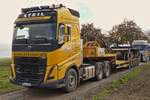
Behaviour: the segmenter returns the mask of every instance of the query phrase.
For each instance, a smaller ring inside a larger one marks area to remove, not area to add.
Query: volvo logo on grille
[[[32,46],[30,44],[28,47],[28,50],[31,50]]]
[[[33,46],[29,45],[28,48],[31,48]]]

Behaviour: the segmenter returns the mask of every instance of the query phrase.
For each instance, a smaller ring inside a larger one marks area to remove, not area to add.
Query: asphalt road
[[[113,72],[111,76],[100,81],[89,80],[81,83],[81,84],[76,91],[69,93],[65,93],[62,91],[58,89],[52,89],[54,90],[50,89],[26,89],[19,91],[13,92],[6,94],[0,96],[0,100],[85,100],[85,98],[89,98],[87,99],[90,100],[92,99],[90,95],[94,95],[96,91],[103,87],[112,82],[112,80],[114,80],[118,79],[129,72],[135,68],[131,68],[133,69],[120,69],[116,71]]]

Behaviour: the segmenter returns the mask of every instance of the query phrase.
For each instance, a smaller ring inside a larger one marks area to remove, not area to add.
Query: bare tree
[[[83,42],[88,41],[96,40],[95,39],[95,34],[99,34],[102,38],[103,36],[101,33],[101,29],[97,28],[94,27],[93,23],[88,24],[90,23],[87,24],[83,24],[81,30],[81,38],[85,41]]]
[[[111,37],[110,37],[112,41],[110,42],[115,43],[116,43],[116,45],[120,44],[124,44],[128,43],[132,44],[133,40],[146,39],[146,37],[142,31],[142,30],[133,20],[129,20],[125,19],[121,24],[117,25],[114,26],[111,31],[110,34]]]

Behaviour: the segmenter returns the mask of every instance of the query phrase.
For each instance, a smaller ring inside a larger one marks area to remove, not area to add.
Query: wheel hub
[[[69,83],[70,87],[74,87],[74,86],[76,82],[75,81],[75,77],[72,75],[70,75],[69,78]]]

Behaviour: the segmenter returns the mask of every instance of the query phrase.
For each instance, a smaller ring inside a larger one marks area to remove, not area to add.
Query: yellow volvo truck
[[[80,31],[79,16],[80,18],[79,12],[61,5],[57,6],[53,5],[52,7],[48,6],[44,6],[27,8],[22,9],[21,13],[18,17],[15,22],[13,38],[12,47],[12,55],[11,74],[10,81],[15,84],[21,85],[27,87],[58,87],[58,88],[62,87],[68,92],[74,91],[79,84],[81,80],[85,80],[93,78],[100,80],[105,77],[109,77],[112,67],[116,65],[116,55],[111,53],[96,40],[94,41],[87,41],[84,45],[80,37]]]

